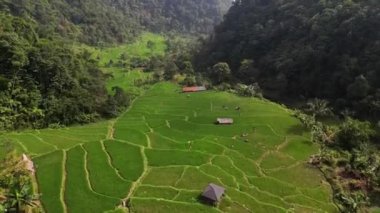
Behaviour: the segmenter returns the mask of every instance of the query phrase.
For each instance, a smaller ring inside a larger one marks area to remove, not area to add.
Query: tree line
[[[100,45],[118,42],[120,43],[132,40],[135,37],[143,30],[158,32],[166,32],[173,31],[178,33],[193,34],[206,34],[210,32],[214,26],[222,20],[223,15],[227,10],[231,4],[231,0],[197,0],[193,1],[149,0],[83,0],[79,1],[61,0],[50,1],[38,0],[33,1],[25,0],[0,0],[0,11],[7,12],[15,16],[32,18],[38,22],[37,32],[44,37],[56,34],[58,34],[66,38],[73,39],[93,45]]]
[[[106,77],[98,67],[96,61],[91,59],[89,54],[83,53],[77,53],[63,40],[58,37],[54,39],[42,38],[38,36],[36,23],[32,20],[17,17],[1,13],[0,18],[1,27],[0,36],[0,130],[27,128],[40,128],[55,125],[67,125],[75,123],[85,123],[92,122],[101,118],[114,116],[128,104],[125,98],[126,94],[119,90],[112,96],[108,94],[105,88]]]

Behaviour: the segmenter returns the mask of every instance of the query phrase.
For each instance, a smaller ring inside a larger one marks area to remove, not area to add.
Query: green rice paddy
[[[287,109],[268,101],[237,97],[231,94],[211,91],[187,95],[179,92],[179,87],[171,83],[160,83],[155,85],[135,101],[129,110],[115,121],[55,130],[51,129],[8,134],[2,137],[10,138],[32,156],[37,168],[37,177],[43,205],[47,212],[102,212],[114,209],[124,200],[129,199],[130,212],[319,212],[337,212],[336,207],[332,204],[330,186],[325,182],[319,171],[306,165],[309,155],[318,151],[318,147],[311,143],[307,132],[302,131],[300,124]],[[202,204],[197,199],[205,186],[211,182],[226,187],[226,196],[216,208]],[[216,117],[232,117],[236,122],[230,126],[218,126],[213,123]],[[241,107],[240,113],[235,110],[236,105]]]
[[[309,140],[310,136],[286,108],[268,101],[251,98],[242,98],[228,93],[210,91],[199,93],[186,94],[180,93],[180,88],[176,84],[164,82],[145,89],[137,88],[142,95],[136,99],[128,110],[117,119],[84,126],[9,133],[0,136],[0,142],[11,141],[20,152],[28,153],[32,157],[37,169],[38,188],[44,209],[49,213],[116,212],[125,212],[120,207],[123,200],[128,200],[128,212],[192,212],[338,212],[332,201],[332,191],[319,171],[307,165],[306,161],[311,154],[318,152],[318,147]],[[210,182],[226,187],[226,193],[222,201],[215,207],[199,203],[198,197]],[[117,76],[109,82],[109,86],[117,85],[134,90],[131,79],[144,78],[145,74],[135,70],[127,73],[121,69],[110,69]],[[234,119],[234,124],[229,126],[219,126],[214,124],[216,117],[230,117]],[[105,55],[111,58],[119,54],[120,50],[109,50]],[[142,50],[136,54],[144,55],[146,53]],[[234,109],[240,107],[240,112]]]

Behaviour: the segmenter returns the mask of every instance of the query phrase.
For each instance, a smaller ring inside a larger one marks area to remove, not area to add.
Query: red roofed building
[[[205,86],[195,86],[191,87],[184,87],[182,88],[182,92],[187,93],[191,92],[195,92],[206,91],[207,90]]]

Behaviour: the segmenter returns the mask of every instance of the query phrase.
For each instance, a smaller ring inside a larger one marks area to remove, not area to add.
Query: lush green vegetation
[[[118,98],[124,91],[120,91],[118,95],[112,96],[107,93],[105,86],[106,77],[98,67],[95,61],[88,57],[83,53],[75,53],[66,43],[59,39],[50,40],[42,38],[37,35],[35,23],[31,20],[18,18],[0,13],[1,30],[0,35],[0,62],[1,66],[0,75],[0,130],[27,128],[39,128],[51,125],[57,126],[78,123],[87,123],[95,121],[102,117],[110,117],[114,115],[113,111],[121,111],[127,104],[125,100]]]
[[[267,0],[262,1],[248,0],[239,0],[234,2],[225,19],[215,30],[214,34],[204,41],[194,58],[196,68],[210,79],[215,88],[231,91],[241,96],[267,97],[296,107],[308,115],[296,113],[297,117],[303,122],[304,126],[312,131],[312,140],[322,146],[320,153],[311,157],[310,162],[324,173],[334,192],[334,199],[341,211],[348,212],[368,211],[371,206],[379,206],[380,175],[379,144],[380,133],[379,129],[380,103],[379,47],[380,7],[376,1],[355,0],[351,1],[342,0],[326,1],[298,0],[285,1]],[[302,157],[294,150],[303,150],[311,155],[313,151],[302,145],[303,138],[297,138],[290,149],[285,151],[287,155],[271,155],[271,159],[263,159],[261,167],[270,170],[276,167],[286,167]],[[284,178],[292,176],[284,172],[274,174],[275,178]],[[295,203],[301,196],[295,196],[291,198]],[[286,181],[297,180],[296,176]],[[293,173],[298,169],[293,167]]]
[[[129,1],[119,0],[114,1],[108,0],[86,0],[78,2],[66,0],[44,1],[45,0],[27,1],[0,0],[0,11],[5,11],[13,15],[23,17],[30,17],[38,22],[38,34],[44,37],[54,37],[58,35],[62,36],[71,40],[78,40],[85,43],[95,45],[103,45],[107,43],[122,43],[134,39],[144,28],[154,32],[166,32],[173,31],[183,33],[203,34],[211,32],[213,26],[220,22],[224,14],[231,5],[231,0],[217,0],[179,1],[174,2],[170,0],[127,0]]]
[[[181,212],[226,211],[246,211],[253,208],[260,212],[265,212],[269,209],[274,212],[283,212],[293,209],[300,212],[334,212],[338,211],[332,201],[330,188],[319,171],[307,165],[306,161],[309,155],[318,151],[318,147],[309,140],[309,134],[305,132],[300,122],[283,107],[265,100],[238,97],[232,94],[212,91],[188,95],[180,93],[177,85],[170,83],[158,83],[134,101],[130,109],[116,120],[97,125],[84,126],[53,130],[44,130],[19,133],[17,142],[22,145],[31,143],[28,137],[20,137],[29,134],[44,136],[49,133],[69,140],[75,139],[66,146],[58,146],[58,151],[64,148],[63,152],[54,152],[46,154],[42,148],[35,159],[38,166],[37,177],[41,187],[43,207],[49,212],[65,208],[73,212],[81,212],[85,202],[88,211],[104,211],[113,209],[124,199],[128,199],[128,208],[133,211],[152,212],[164,212],[170,209],[176,209]],[[227,193],[222,202],[215,208],[199,203],[198,198],[204,187],[211,181],[227,188]],[[234,126],[218,126],[214,124],[215,117],[227,116],[235,118]],[[57,143],[55,138],[41,137],[34,146]],[[15,134],[6,134],[4,138],[13,138]],[[241,107],[240,113],[234,109],[237,105]],[[91,134],[99,131],[99,137]],[[118,128],[131,133],[126,134]],[[46,182],[50,176],[55,177]],[[48,184],[53,181],[59,184]]]
[[[237,0],[226,16],[224,22],[215,29],[215,33],[205,43],[196,58],[196,63],[199,69],[211,76],[215,83],[226,82],[242,82],[246,84],[258,83],[264,91],[265,96],[282,101],[296,100],[301,101],[317,97],[329,100],[338,114],[347,114],[370,119],[377,122],[380,115],[380,90],[379,54],[380,22],[379,15],[380,7],[377,1],[369,0],[341,0],[325,1],[303,0],[280,1],[274,0]],[[215,65],[220,62],[227,63],[232,71],[222,78],[215,74]]]
[[[306,0],[277,1],[273,0],[236,0],[223,22],[207,40],[185,36],[179,37],[177,33],[201,35],[210,31],[230,5],[230,0],[173,1],[169,0],[87,0],[76,2],[64,0],[48,1],[0,0],[0,130],[39,129],[0,134],[0,211],[26,211],[37,206],[35,192],[41,192],[42,208],[48,212],[248,212],[354,212],[375,210],[379,204],[380,185],[379,128],[379,45],[379,6],[375,1],[353,0],[318,1]],[[211,182],[224,186],[227,193],[217,206],[208,206],[199,201],[199,196],[205,186]],[[18,157],[19,153],[27,153],[33,160],[37,169],[35,182]],[[301,103],[305,114],[265,100],[263,96],[291,103]],[[203,85],[212,90],[200,93],[184,94],[176,83],[189,86]],[[217,117],[230,117],[234,119],[234,125],[214,125]],[[366,119],[370,122],[356,120],[349,117]]]

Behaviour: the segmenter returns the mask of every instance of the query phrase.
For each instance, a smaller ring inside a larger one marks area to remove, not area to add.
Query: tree
[[[164,79],[167,80],[172,80],[175,74],[177,74],[178,70],[178,68],[176,64],[171,60],[168,60],[166,63],[164,70]]]
[[[329,101],[316,98],[307,102],[305,111],[306,111],[312,114],[315,118],[322,117],[332,115],[332,109],[327,105],[329,105]]]
[[[194,71],[192,63],[190,61],[186,61],[183,63],[184,67],[182,71],[184,73],[190,75],[194,75]]]
[[[242,96],[249,97],[255,97],[262,98],[262,92],[260,87],[257,82],[252,84],[247,86],[247,85],[242,84],[238,84],[236,89],[238,94]]]
[[[368,122],[363,122],[349,118],[348,117],[346,121],[340,125],[338,131],[336,135],[336,140],[339,145],[344,149],[350,150],[355,149],[359,149],[363,148],[369,144],[371,137],[375,136],[375,131],[371,128],[371,124]]]
[[[229,80],[230,78],[231,72],[230,68],[228,64],[224,62],[220,62],[216,64],[212,67],[212,75],[214,80],[215,78],[216,83],[220,84],[221,83]]]
[[[23,212],[22,210],[24,210],[29,207],[36,207],[37,205],[38,196],[33,193],[32,187],[32,180],[30,176],[30,171],[28,171],[25,165],[25,162],[23,162],[21,156],[14,151],[10,151],[6,156],[0,163],[0,189],[4,190],[2,193],[5,199],[3,203],[4,208],[8,210],[8,211]]]
[[[347,91],[347,95],[349,98],[356,99],[360,99],[366,97],[369,91],[370,87],[370,86],[366,78],[362,75],[361,75],[357,77],[356,77],[354,82],[348,86]]]
[[[16,213],[20,213],[25,212],[26,209],[30,207],[36,207],[37,205],[36,201],[38,200],[38,196],[33,193],[31,189],[32,187],[28,184],[26,185],[22,185],[21,188],[14,188],[10,189],[10,192],[6,195],[6,199],[5,206],[6,206],[8,210],[10,210],[14,209]]]

